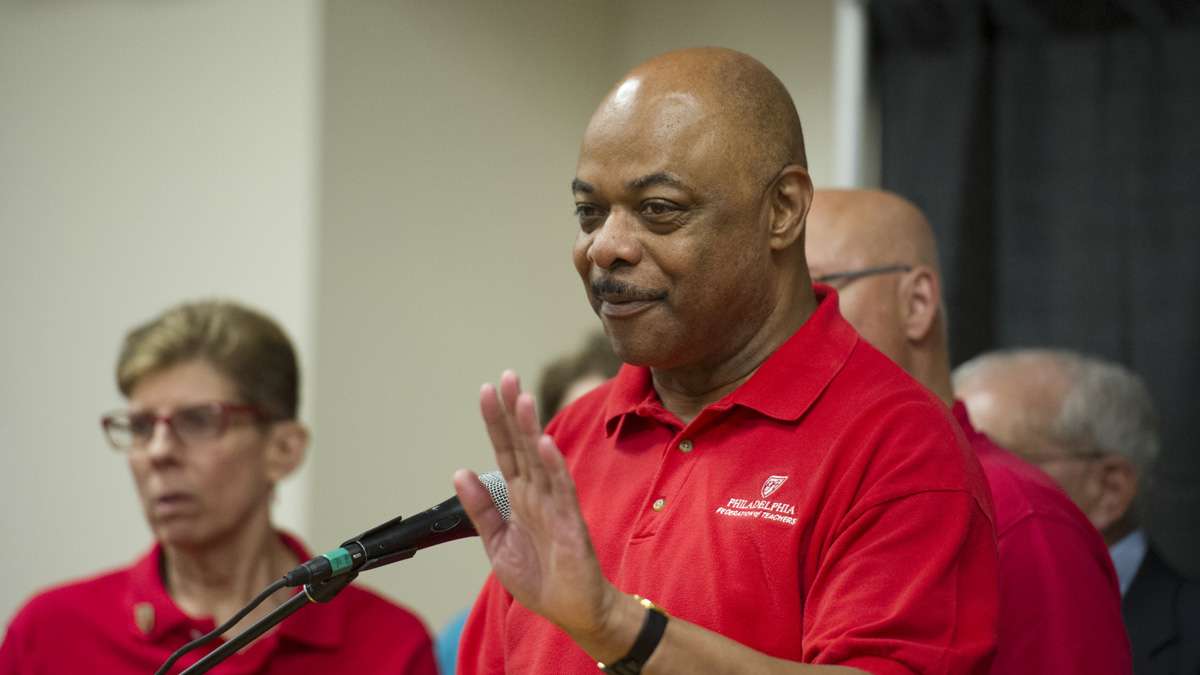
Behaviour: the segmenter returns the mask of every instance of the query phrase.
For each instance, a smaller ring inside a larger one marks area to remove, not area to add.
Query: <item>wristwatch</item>
[[[608,664],[597,662],[597,667],[602,671],[619,675],[639,675],[661,640],[667,625],[668,617],[665,611],[655,605],[648,599],[635,595],[635,599],[647,610],[644,621],[632,647],[628,653],[618,661]]]

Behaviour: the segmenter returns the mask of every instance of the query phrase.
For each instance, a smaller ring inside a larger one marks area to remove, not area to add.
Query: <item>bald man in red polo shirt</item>
[[[505,522],[468,470],[455,474],[456,489],[480,534],[493,570],[463,632],[459,673],[682,673],[937,675],[986,673],[995,642],[997,599],[996,554],[987,491],[978,464],[946,407],[858,336],[839,314],[835,292],[811,286],[803,263],[803,231],[812,193],[799,121],[787,90],[760,62],[728,49],[696,49],[664,54],[632,70],[605,98],[587,126],[572,186],[579,226],[573,257],[589,298],[624,365],[618,376],[561,412],[542,434],[531,399],[510,371],[481,391],[482,412],[499,466],[508,480],[513,516]]]
[[[1122,621],[1117,580],[1102,537],[1053,480],[1032,465],[996,445],[973,428],[965,407],[953,394],[935,239],[928,221],[916,206],[892,193],[867,190],[817,190],[808,220],[806,245],[809,268],[814,278],[837,288],[844,316],[866,339],[933,391],[955,414],[979,458],[991,490],[995,509],[1000,566],[1001,597],[998,652],[991,672],[997,675],[1044,673],[1090,675],[1131,673],[1130,649]]]

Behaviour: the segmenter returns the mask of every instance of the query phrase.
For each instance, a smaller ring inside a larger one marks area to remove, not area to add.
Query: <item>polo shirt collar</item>
[[[346,615],[348,603],[343,601],[322,603],[302,609],[284,621],[280,626],[279,635],[283,639],[320,648],[336,648],[342,644],[344,636],[344,627],[348,621]],[[280,536],[300,561],[308,560],[313,556],[298,539],[281,532]]]
[[[975,437],[983,434],[975,429],[970,419],[969,413],[967,408],[963,401],[955,398],[952,408],[952,414],[969,441],[973,441]],[[978,444],[971,442],[973,447]]]
[[[844,365],[860,337],[840,314],[836,292],[830,286],[813,285],[818,306],[801,327],[765,360],[748,380],[720,401],[710,405],[709,409],[722,410],[738,405],[778,420],[793,421],[801,417]],[[654,388],[650,368],[626,364],[619,372],[607,397],[604,412],[606,434],[613,435],[626,417],[673,418],[663,407]]]
[[[657,393],[654,389],[650,368],[624,364],[614,379],[605,403],[604,416],[606,434],[610,436],[615,433],[623,419],[630,415],[649,417],[654,417],[661,408]]]
[[[127,591],[125,601],[128,626],[140,639],[150,642],[157,642],[174,633],[185,631],[192,623],[192,619],[185,615],[169,596],[162,581],[161,570],[163,559],[162,545],[156,543],[151,550],[137,560],[129,570]]]
[[[208,632],[216,627],[209,618],[196,619],[188,616],[178,607],[168,593],[162,580],[163,548],[157,543],[129,569],[128,586],[125,596],[125,606],[130,628],[140,639],[150,642],[158,642],[169,636],[195,628]],[[278,638],[319,648],[335,648],[343,644],[346,603],[332,602],[317,608],[304,608],[287,619],[278,627]],[[307,560],[312,556],[298,539],[280,531],[279,536],[300,561]],[[148,615],[149,621],[139,617]],[[186,637],[191,640],[190,632]]]

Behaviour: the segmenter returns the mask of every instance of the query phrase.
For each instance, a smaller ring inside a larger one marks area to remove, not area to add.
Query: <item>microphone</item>
[[[410,518],[397,517],[342,543],[339,548],[317,556],[296,567],[284,576],[288,588],[324,581],[330,578],[371,569],[413,557],[418,550],[449,541],[478,535],[456,495]],[[480,483],[489,491],[493,502],[504,520],[512,519],[506,482],[499,470],[478,475]]]

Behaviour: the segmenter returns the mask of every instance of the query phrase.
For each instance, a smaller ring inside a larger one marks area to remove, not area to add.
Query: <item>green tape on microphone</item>
[[[321,555],[331,563],[333,577],[352,568],[353,562],[350,553],[344,548],[339,548]]]

